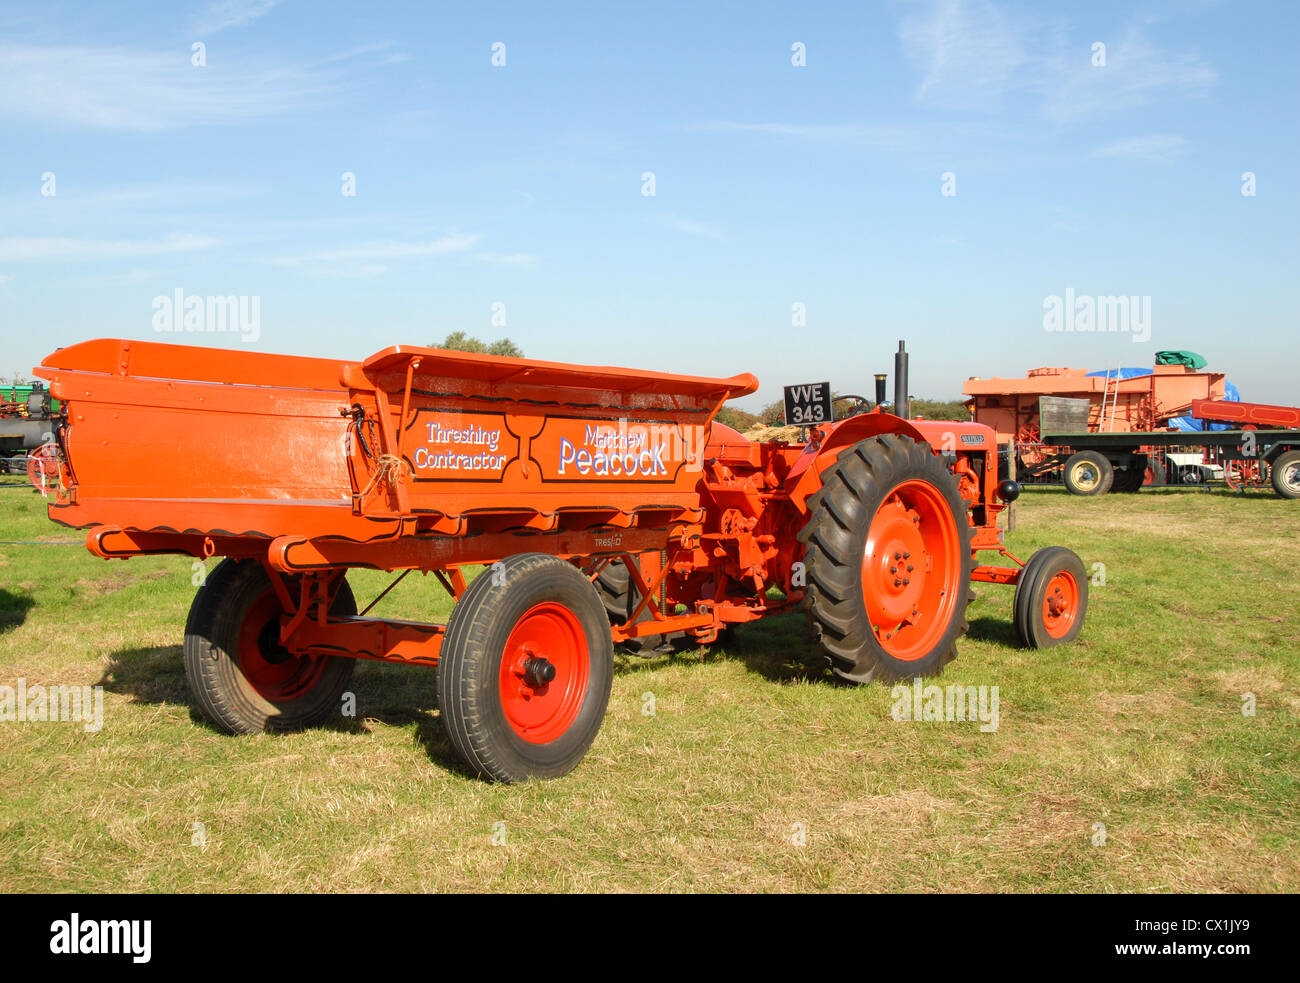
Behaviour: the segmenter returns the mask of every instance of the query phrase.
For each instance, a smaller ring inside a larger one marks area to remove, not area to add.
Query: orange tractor
[[[223,558],[196,593],[185,630],[184,664],[198,707],[223,732],[244,733],[310,726],[338,713],[357,658],[436,667],[438,708],[453,745],[473,772],[502,782],[564,775],[578,764],[598,733],[611,690],[614,644],[674,635],[709,645],[728,627],[798,608],[804,610],[835,674],[856,683],[934,674],[955,656],[973,580],[1015,585],[1014,624],[1023,643],[1037,647],[1072,641],[1083,627],[1089,582],[1078,556],[1062,548],[1041,549],[1023,564],[1005,550],[996,518],[1019,493],[1014,481],[998,481],[994,432],[979,424],[915,421],[874,409],[809,427],[806,443],[752,442],[712,419],[726,400],[756,391],[755,377],[708,378],[394,346],[355,362],[105,339],[60,348],[36,370],[64,405],[55,429],[57,472],[50,519],[87,532],[87,548],[104,559],[159,553]],[[367,616],[379,597],[360,613],[346,574],[351,567],[432,573],[456,601],[447,625]],[[982,565],[981,552],[1004,556],[1015,565]],[[472,580],[466,568],[489,565]]]

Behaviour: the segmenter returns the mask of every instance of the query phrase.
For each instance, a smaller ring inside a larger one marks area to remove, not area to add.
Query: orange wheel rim
[[[908,480],[891,490],[871,521],[863,557],[862,582],[864,600],[877,642],[891,656],[904,662],[924,658],[943,638],[959,601],[962,563],[960,535],[949,504],[937,487],[922,480]]]
[[[1049,635],[1055,638],[1060,638],[1067,635],[1077,620],[1079,609],[1079,586],[1074,576],[1066,571],[1060,571],[1048,582],[1043,604],[1043,620],[1045,628]]]
[[[269,590],[250,605],[239,631],[237,660],[241,673],[256,692],[270,702],[287,703],[306,694],[319,682],[325,666],[325,659],[292,654],[280,644],[280,616],[282,609],[274,591]]]
[[[546,602],[534,606],[523,615],[509,636],[503,654],[499,675],[501,703],[508,723],[520,738],[534,744],[548,743],[562,736],[575,721],[584,703],[590,674],[588,644],[580,621],[572,610],[558,603]]]

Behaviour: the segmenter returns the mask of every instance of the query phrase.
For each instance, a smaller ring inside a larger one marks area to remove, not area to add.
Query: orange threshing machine
[[[50,518],[87,532],[87,549],[104,559],[156,553],[223,558],[196,593],[185,630],[184,664],[199,707],[217,727],[233,734],[307,726],[338,712],[356,658],[437,667],[438,706],[451,741],[474,773],[505,781],[562,775],[577,765],[598,732],[611,689],[614,643],[676,633],[708,645],[727,627],[801,607],[837,675],[856,682],[932,674],[953,658],[973,580],[1016,585],[1014,624],[1025,645],[1070,642],[1083,627],[1088,578],[1074,553],[1051,546],[1022,564],[1006,551],[995,519],[1019,491],[1014,482],[998,482],[994,432],[979,424],[911,421],[876,410],[812,428],[807,443],[754,443],[711,419],[727,399],[756,391],[755,377],[708,378],[395,346],[354,362],[104,339],[59,349],[36,370],[64,406],[56,428],[58,474]],[[345,575],[350,567],[433,573],[457,603],[446,626],[361,615]],[[980,550],[1007,556],[1015,566],[980,565]],[[491,565],[472,580],[466,566]]]

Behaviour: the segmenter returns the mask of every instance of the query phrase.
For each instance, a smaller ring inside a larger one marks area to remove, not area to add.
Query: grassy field
[[[202,723],[188,692],[178,647],[194,589],[190,561],[175,557],[103,562],[84,552],[79,534],[48,523],[38,494],[0,488],[0,685],[103,684],[104,727],[92,734],[76,723],[0,722],[0,891],[1203,891],[1300,891],[1300,505],[1271,496],[1170,491],[1077,500],[1052,489],[1026,492],[1009,545],[1024,558],[1044,544],[1068,545],[1106,581],[1093,586],[1088,624],[1074,647],[1039,652],[1017,649],[1010,624],[1011,589],[980,585],[970,633],[940,682],[999,686],[1000,727],[984,734],[977,723],[897,723],[888,686],[852,687],[832,681],[799,615],[746,627],[725,647],[648,660],[621,654],[605,727],[583,765],[563,781],[507,787],[485,784],[462,773],[438,722],[433,672],[361,663],[355,677],[358,717],[307,733],[232,739]],[[433,580],[412,576],[376,610],[396,617],[445,618],[449,605]],[[383,574],[351,576],[363,606],[384,586]],[[1243,694],[1254,694],[1255,715],[1243,715]]]

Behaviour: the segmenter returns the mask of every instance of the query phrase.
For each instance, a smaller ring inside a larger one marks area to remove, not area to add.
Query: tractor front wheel
[[[607,612],[593,585],[578,567],[552,556],[530,552],[509,557],[496,569],[479,576],[456,604],[448,624],[437,672],[438,706],[454,750],[476,774],[504,782],[561,777],[576,768],[600,730],[612,686],[613,650]]]
[[[353,675],[353,658],[293,655],[279,643],[281,606],[266,569],[256,560],[226,558],[207,576],[190,609],[185,632],[183,659],[189,685],[204,716],[218,729],[233,734],[295,730],[319,724],[340,707],[341,698]],[[356,603],[347,581],[340,578],[330,606],[331,615],[356,616]],[[291,598],[299,596],[297,577],[285,577]]]
[[[835,463],[822,474],[822,488],[809,499],[810,518],[798,537],[805,545],[806,591],[804,605],[819,642],[837,676],[858,683],[935,674],[956,655],[956,639],[966,632],[972,560],[966,509],[952,474],[930,447],[898,434],[871,437],[841,451]]]
[[[1081,631],[1086,613],[1088,597],[1088,578],[1082,561],[1075,553],[1062,547],[1047,547],[1034,553],[1020,572],[1013,601],[1013,621],[1017,636],[1027,648],[1044,648],[1072,642]]]

